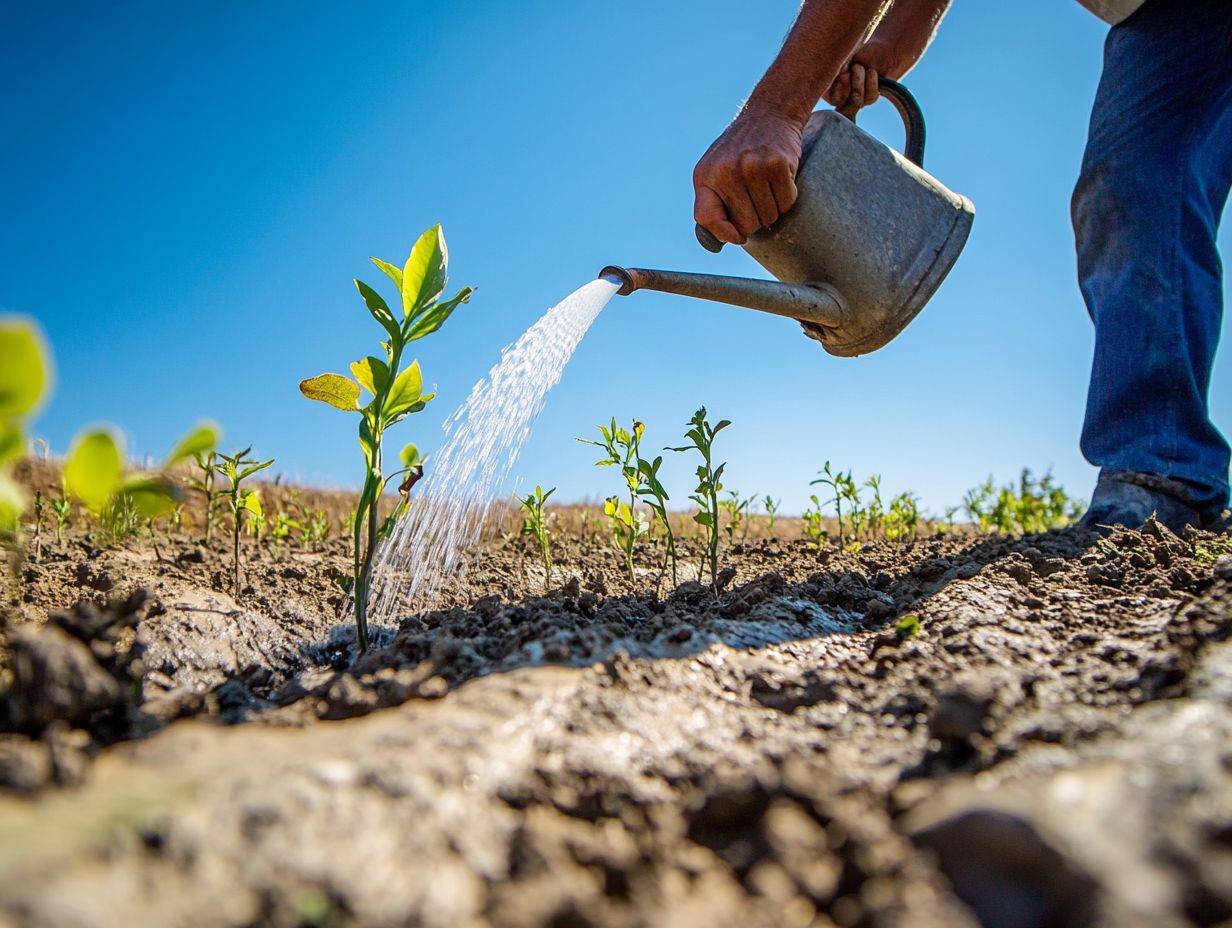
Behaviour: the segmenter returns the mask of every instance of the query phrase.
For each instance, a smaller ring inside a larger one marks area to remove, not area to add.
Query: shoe
[[[1152,517],[1176,534],[1180,534],[1187,524],[1198,528],[1204,523],[1199,511],[1186,503],[1177,493],[1186,491],[1184,485],[1165,477],[1128,471],[1101,471],[1089,508],[1078,522],[1079,528],[1106,534],[1112,526],[1119,525],[1138,530]]]

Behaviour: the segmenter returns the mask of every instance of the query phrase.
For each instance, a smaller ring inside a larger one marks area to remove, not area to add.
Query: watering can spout
[[[607,266],[597,276],[620,286],[619,295],[628,295],[637,290],[652,290],[687,296],[766,312],[799,320],[822,331],[842,326],[846,313],[841,296],[832,286],[824,283],[792,284],[766,280],[662,270]]]

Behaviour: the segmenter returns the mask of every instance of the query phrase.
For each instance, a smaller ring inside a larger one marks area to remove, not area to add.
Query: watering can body
[[[642,269],[606,268],[601,274],[621,283],[621,294],[644,288],[675,292],[791,316],[832,355],[853,356],[872,352],[894,338],[918,313],[948,274],[967,240],[974,216],[972,201],[951,191],[922,169],[924,128],[917,104],[901,85],[885,80],[882,91],[900,111],[907,125],[906,156],[894,151],[833,110],[815,112],[805,128],[801,160],[796,177],[798,201],[771,226],[752,235],[743,248],[779,282]],[[723,246],[699,226],[698,241],[714,252]]]

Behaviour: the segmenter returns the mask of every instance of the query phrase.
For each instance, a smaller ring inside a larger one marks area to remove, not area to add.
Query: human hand
[[[694,169],[695,220],[722,242],[743,245],[751,234],[771,224],[794,204],[797,197],[795,176],[801,158],[803,123],[786,115],[768,110],[746,108],[711,146]]]

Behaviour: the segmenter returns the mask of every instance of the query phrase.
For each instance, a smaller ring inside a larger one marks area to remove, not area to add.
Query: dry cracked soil
[[[101,548],[79,529],[24,563],[3,626],[0,766],[0,926],[740,926],[1171,926],[1232,924],[1232,560],[1226,538],[1148,526],[1099,539],[1070,530],[1016,539],[957,533],[904,544],[870,543],[855,552],[764,536],[728,550],[719,594],[693,580],[660,584],[650,548],[633,584],[602,537],[558,528],[552,584],[517,535],[491,540],[465,578],[448,583],[440,607],[378,630],[374,650],[357,658],[338,582],[350,560],[341,540],[317,552],[245,540],[248,569],[237,600],[231,589],[226,545],[186,533]]]

